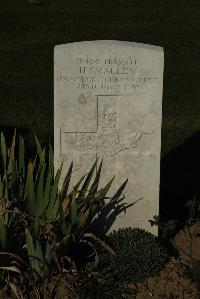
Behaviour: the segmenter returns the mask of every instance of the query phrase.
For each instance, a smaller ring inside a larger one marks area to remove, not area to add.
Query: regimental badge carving
[[[103,156],[107,157],[116,155],[122,151],[136,148],[139,144],[144,134],[150,134],[148,133],[129,133],[121,132],[119,126],[119,113],[116,106],[109,103],[109,98],[107,104],[102,105],[103,104],[98,102],[98,97],[97,97],[97,131],[91,132],[65,132],[66,139],[66,143],[70,142],[70,146],[74,145],[74,150],[84,152],[90,151],[95,152],[99,156]],[[102,108],[98,110],[99,104]],[[69,139],[69,133],[71,137]]]
[[[115,109],[114,109],[108,108],[110,109],[105,109],[100,117],[99,121],[99,125],[102,130],[117,130],[117,113]]]
[[[87,149],[92,149],[94,146],[94,137],[89,133],[77,133],[77,146],[78,148]]]
[[[120,145],[120,141],[119,136],[117,132],[111,132],[101,131],[97,133],[97,150],[99,154],[103,154],[107,156],[109,156],[113,154],[118,151]]]
[[[99,119],[99,130],[97,133],[97,153],[106,156],[111,156],[115,155],[123,150],[133,148],[135,148],[138,144],[142,136],[141,134],[136,133],[126,136],[126,137],[125,141],[120,139],[120,135],[118,131],[118,115],[115,109],[113,108],[109,108],[103,112]]]

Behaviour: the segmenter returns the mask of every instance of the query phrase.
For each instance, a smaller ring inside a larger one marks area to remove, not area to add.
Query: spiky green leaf
[[[89,192],[90,196],[95,196],[96,192],[97,192],[100,179],[101,171],[102,167],[103,159],[102,160],[97,171],[94,181],[91,187]]]
[[[94,171],[96,170],[98,158],[95,162],[87,175],[80,192],[81,197],[84,197],[86,193],[88,190],[89,185],[91,181]]]
[[[58,169],[52,188],[50,195],[50,199],[46,214],[48,219],[50,219],[54,220],[53,217],[54,214],[55,216],[55,211],[53,211],[55,204],[56,200],[60,201],[59,200],[58,191],[58,187],[61,174],[63,165],[63,163],[62,162],[60,169]],[[56,212],[57,214],[57,211]]]
[[[110,201],[110,204],[112,202],[116,202],[120,197],[122,194],[122,193],[126,186],[128,182],[128,179],[126,179],[118,189],[117,191],[113,196]]]
[[[0,216],[0,246],[1,250],[6,250],[7,246],[7,229],[5,224],[4,223],[2,218]]]
[[[0,200],[3,196],[3,184],[1,176],[1,173],[0,175]]]
[[[50,265],[52,260],[52,251],[51,247],[47,241],[46,243],[46,247],[45,256],[45,260],[48,265]]]
[[[35,190],[34,185],[33,170],[33,166],[31,160],[28,164],[28,169],[26,185],[26,193],[25,197],[27,200],[28,205],[30,214],[33,215],[35,215]]]
[[[81,214],[79,218],[78,225],[79,229],[81,229],[85,227],[88,222],[90,218],[90,212],[91,208],[89,207],[82,215]]]
[[[53,175],[52,169],[49,166],[47,178],[44,191],[44,197],[43,197],[45,209],[43,212],[45,212],[46,208],[47,209],[50,199],[51,183]]]
[[[54,163],[54,156],[52,147],[50,143],[49,144],[49,165],[53,165]]]
[[[59,209],[61,221],[64,221],[64,217],[63,202],[67,195],[68,190],[70,181],[71,179],[72,171],[73,167],[73,163],[71,163],[67,173],[65,177],[61,191],[59,194],[59,202],[60,204]]]
[[[33,269],[42,277],[44,273],[43,274],[42,266],[42,262],[41,258],[42,254],[42,250],[40,245],[36,239],[36,243],[35,245],[31,234],[27,227],[25,230],[26,241],[29,258],[32,269]]]
[[[109,181],[107,185],[100,190],[98,195],[97,195],[96,199],[99,200],[105,199],[105,197],[109,190],[115,178],[115,176],[113,176],[113,178]]]
[[[24,179],[25,176],[25,149],[23,136],[22,138],[20,134],[19,136],[19,168],[18,170],[20,174],[21,174]]]
[[[37,150],[38,156],[39,154],[40,162],[43,158],[43,151],[40,143],[36,135],[35,136],[34,134],[36,143]]]
[[[63,185],[61,191],[61,202],[63,201],[67,194],[69,185],[71,178],[73,166],[73,161],[70,165],[70,166],[64,180]]]
[[[9,158],[8,165],[7,173],[8,175],[13,173],[13,167],[14,157],[15,159],[14,154],[15,147],[16,135],[16,128],[14,134],[12,141],[12,145],[11,145]]]
[[[71,226],[74,226],[75,222],[76,224],[77,218],[77,210],[78,206],[77,208],[76,198],[76,194],[74,193],[71,201],[70,208],[70,220]]]
[[[1,154],[3,162],[4,168],[5,173],[7,169],[6,157],[7,155],[6,150],[6,146],[5,139],[3,133],[1,133]]]
[[[27,245],[28,255],[30,256],[34,256],[35,254],[35,246],[33,240],[33,239],[29,230],[27,229],[29,228],[25,228],[26,243]]]
[[[44,183],[44,179],[45,165],[46,167],[45,163],[43,163],[42,168],[40,172],[38,180],[38,184],[36,188],[36,215],[38,216],[42,216],[46,207],[46,202],[44,200],[43,191]]]

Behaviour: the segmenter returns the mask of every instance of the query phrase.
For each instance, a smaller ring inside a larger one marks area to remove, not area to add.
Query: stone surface
[[[97,156],[104,159],[102,174],[102,185],[108,182],[115,174],[116,177],[110,194],[114,192],[127,177],[128,183],[124,192],[125,197],[124,202],[131,203],[138,201],[118,217],[111,229],[129,226],[140,227],[157,234],[157,228],[150,226],[148,220],[159,213],[159,188],[161,133],[162,101],[163,72],[164,60],[163,49],[159,47],[129,42],[111,41],[88,41],[55,46],[54,55],[54,142],[55,170],[59,167],[62,159],[66,170],[72,160],[75,164],[74,179],[80,178],[83,173],[89,170]]]

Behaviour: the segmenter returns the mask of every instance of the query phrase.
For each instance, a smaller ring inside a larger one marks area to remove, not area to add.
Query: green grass
[[[1,0],[0,7],[0,97],[1,104],[0,115],[0,125],[26,127],[37,134],[40,139],[45,142],[49,139],[53,139],[53,48],[57,44],[86,40],[108,39],[126,40],[164,46],[165,56],[164,90],[163,103],[162,152],[163,156],[175,147],[182,143],[196,131],[200,129],[199,71],[200,67],[199,51],[200,45],[200,4],[196,1],[173,1],[127,0],[98,0],[45,0],[43,5],[30,5],[28,0]]]

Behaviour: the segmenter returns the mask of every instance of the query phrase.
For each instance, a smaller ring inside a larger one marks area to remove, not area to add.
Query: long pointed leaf
[[[68,197],[70,200],[71,203],[71,198],[72,200],[74,194],[79,194],[80,190],[79,192],[79,188],[82,182],[86,176],[87,175],[83,175],[81,178],[73,188],[72,192],[70,193]],[[82,202],[83,201],[79,202],[79,206],[80,208],[80,204],[85,204]]]
[[[37,148],[37,152],[41,161],[43,158],[43,151],[40,143],[36,135],[34,135],[35,137],[36,144]]]
[[[78,225],[80,229],[84,228],[88,222],[90,214],[90,208],[88,208],[79,218]]]
[[[53,165],[54,163],[54,156],[52,147],[50,143],[49,144],[49,165]]]
[[[0,199],[3,198],[3,184],[1,176],[1,173],[0,175]]]
[[[6,146],[5,139],[3,133],[1,133],[1,154],[3,163],[4,171],[4,176],[6,175],[7,169],[7,164],[6,157],[7,155],[6,150]]]
[[[19,134],[19,172],[22,176],[24,179],[25,173],[25,152],[24,141],[23,136],[22,138]]]
[[[26,242],[27,246],[28,254],[30,256],[34,256],[35,254],[35,247],[32,236],[31,235],[30,231],[26,228],[25,229]]]
[[[59,168],[56,174],[55,180],[51,191],[49,204],[47,210],[46,214],[48,218],[53,220],[52,218],[53,214],[53,210],[55,205],[55,201],[60,199],[59,198],[58,187],[61,174],[63,165],[63,163],[62,162],[60,169]]]
[[[33,171],[33,166],[31,160],[28,164],[27,182],[26,183],[26,193],[25,197],[26,197],[30,213],[32,214],[30,215],[35,215],[35,192],[34,188]]]
[[[59,201],[60,205],[59,209],[60,213],[60,217],[63,222],[64,219],[64,214],[63,203],[66,197],[67,197],[67,193],[68,191],[69,185],[71,178],[73,166],[73,162],[71,163],[66,176],[64,180],[63,184],[59,197]]]
[[[3,198],[5,198],[7,202],[8,200],[8,187],[7,178],[7,174],[5,177],[6,183],[5,181],[4,187]]]
[[[52,251],[51,247],[47,241],[46,244],[45,259],[46,263],[50,265],[50,264],[52,260]]]
[[[73,166],[73,161],[70,165],[70,166],[64,180],[63,185],[61,191],[61,201],[63,201],[67,194],[69,185],[71,178]]]
[[[6,144],[5,139],[3,133],[1,133],[1,153],[3,164],[4,173],[3,176],[3,180],[5,183],[5,188],[3,192],[3,197],[7,199],[5,200],[8,200],[8,192],[7,175],[7,155]]]
[[[91,169],[86,177],[85,181],[83,185],[80,193],[81,197],[84,197],[88,189],[88,187],[92,178],[94,172],[96,168],[98,159],[97,159],[93,165]]]
[[[13,168],[14,154],[15,145],[16,135],[16,128],[14,134],[12,141],[12,146],[11,144],[9,159],[7,173],[8,175],[12,173],[13,172]]]
[[[108,183],[105,187],[100,190],[98,196],[97,195],[96,200],[99,200],[104,199],[112,184],[115,178],[115,176],[113,176],[113,177]]]
[[[99,191],[97,196],[93,202],[91,209],[90,216],[90,221],[92,221],[97,213],[101,211],[101,207],[102,209],[105,203],[105,197],[111,186],[115,178],[115,175],[108,183],[106,186]]]
[[[82,182],[86,176],[87,175],[83,175],[77,183],[73,188],[73,191],[77,193]]]
[[[37,216],[31,221],[31,230],[34,238],[36,238],[38,236],[40,228],[44,223],[43,223],[42,219]]]
[[[95,179],[91,187],[90,192],[89,191],[90,196],[94,196],[96,193],[97,192],[100,178],[101,170],[102,168],[103,158],[99,166],[98,170],[96,174]]]
[[[47,208],[50,200],[50,191],[51,183],[53,175],[53,172],[51,168],[49,167],[47,178],[45,186],[44,194],[43,201],[44,199],[45,210],[43,211],[44,213]]]
[[[37,154],[35,160],[33,164],[33,168],[35,168],[36,164],[37,156],[38,154],[39,160],[39,165],[37,169],[36,178],[37,181],[39,176],[42,166],[43,168],[43,165],[45,162],[46,149],[45,146],[43,150],[41,146],[41,145],[37,137],[36,136],[35,134],[35,138],[37,150]]]
[[[39,249],[37,241],[36,244],[36,249],[34,244],[33,239],[31,235],[31,234],[27,228],[26,227],[25,232],[26,240],[28,253],[31,266],[40,276],[43,276],[43,272],[41,270],[40,264],[41,265],[40,257],[37,256],[37,253],[39,256]]]
[[[40,175],[41,169],[42,171],[43,164],[45,164],[45,159],[46,151],[45,147],[42,152],[42,154],[39,161],[39,166],[37,168],[36,177],[36,181],[37,181]]]
[[[126,186],[128,182],[128,179],[124,181],[124,182],[119,188],[112,198],[111,197],[110,203],[114,201],[117,201],[121,195]]]
[[[38,184],[36,188],[36,215],[41,217],[46,207],[45,204],[43,193],[44,179],[44,177],[45,165],[46,167],[45,163],[43,163],[42,168],[40,172],[38,180]]]
[[[77,218],[77,206],[76,199],[76,195],[74,192],[70,206],[70,221],[72,228],[73,226],[74,225],[75,225]]]
[[[7,232],[6,227],[1,218],[0,221],[0,244],[1,250],[6,250],[7,244]]]

